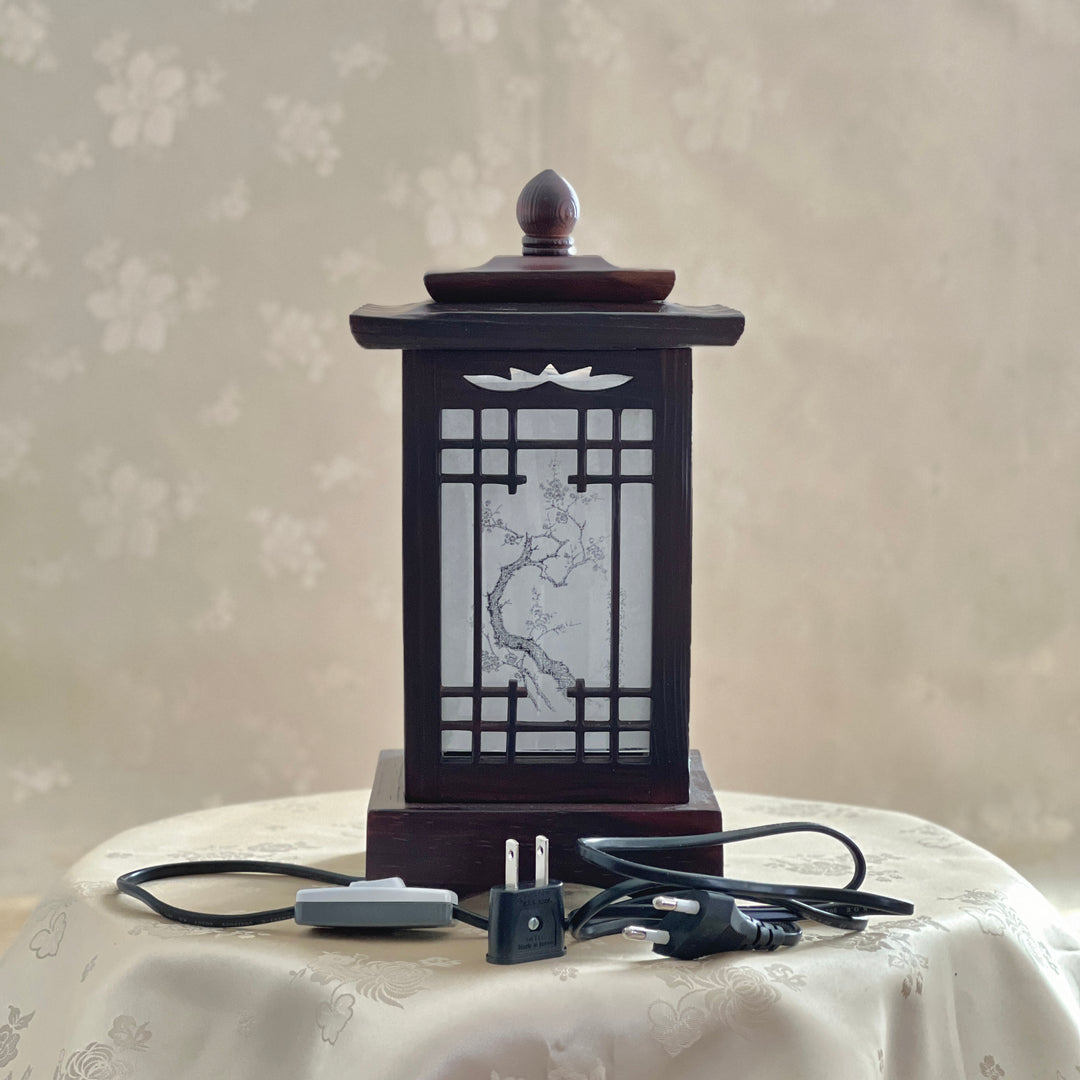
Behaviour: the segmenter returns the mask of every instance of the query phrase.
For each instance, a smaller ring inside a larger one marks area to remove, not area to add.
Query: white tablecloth
[[[688,963],[658,958],[645,945],[616,938],[570,944],[565,958],[507,967],[486,964],[484,932],[469,927],[376,934],[312,931],[287,922],[240,930],[209,930],[168,923],[113,889],[116,875],[142,865],[191,858],[256,858],[301,862],[362,874],[366,791],[255,803],[192,813],[125,832],[81,859],[39,907],[0,963],[0,1044],[2,1080],[185,1080],[189,1078],[280,1080],[363,1077],[391,1080],[630,1080],[655,1077],[760,1080],[879,1078],[1003,1080],[1080,1077],[1080,942],[1036,890],[993,856],[940,827],[898,813],[721,793],[728,828],[791,819],[818,820],[846,830],[864,847],[871,870],[864,887],[914,901],[914,917],[876,920],[860,935],[804,925],[805,941],[792,949],[769,953],[733,953]],[[738,877],[842,885],[848,873],[845,852],[822,839],[790,836],[728,852],[728,871]],[[227,911],[288,905],[300,883],[258,876],[158,882],[157,893],[180,905]]]

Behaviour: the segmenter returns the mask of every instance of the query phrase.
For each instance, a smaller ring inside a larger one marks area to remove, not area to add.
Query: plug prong
[[[637,926],[628,926],[623,928],[622,935],[628,939],[649,941],[656,944],[665,945],[669,943],[671,937],[667,931]]]
[[[667,912],[675,912],[693,915],[698,914],[700,910],[700,903],[694,900],[665,896],[655,896],[651,902],[654,909]]]
[[[534,882],[536,887],[543,887],[549,884],[549,856],[548,837],[538,834],[535,838],[535,869]]]
[[[519,843],[513,839],[507,839],[505,845],[505,888],[510,889],[517,889],[519,884]]]

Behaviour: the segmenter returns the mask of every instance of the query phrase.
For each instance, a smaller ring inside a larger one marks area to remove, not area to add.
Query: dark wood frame
[[[488,349],[406,349],[403,356],[403,525],[405,680],[405,799],[414,803],[628,802],[679,804],[688,802],[688,763],[691,548],[691,361],[689,348],[576,350]],[[440,409],[441,408],[648,408],[653,410],[653,589],[652,712],[650,750],[648,761],[586,760],[580,749],[573,759],[547,762],[447,762],[441,752],[439,489]],[[616,373],[634,376],[630,382],[614,390],[576,391],[549,384],[504,395],[468,384],[464,374],[507,375],[510,365],[537,372],[549,362],[563,372],[591,364],[594,374]]]

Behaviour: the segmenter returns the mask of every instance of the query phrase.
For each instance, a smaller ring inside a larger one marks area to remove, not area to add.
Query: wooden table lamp
[[[693,344],[733,345],[743,331],[743,314],[722,306],[692,308],[666,303],[675,272],[616,268],[597,256],[575,256],[571,233],[578,216],[577,196],[566,181],[549,169],[530,181],[517,201],[524,255],[495,258],[481,268],[425,275],[431,302],[391,308],[365,305],[351,315],[353,337],[364,348],[403,348],[404,751],[382,751],[368,811],[368,877],[399,875],[412,885],[443,885],[466,895],[502,881],[504,839],[549,836],[553,871],[565,880],[604,884],[606,876],[576,857],[575,840],[588,835],[679,835],[720,830],[721,815],[698,755],[688,747],[691,573],[691,348]],[[720,872],[722,853],[716,849],[669,857],[666,865]]]

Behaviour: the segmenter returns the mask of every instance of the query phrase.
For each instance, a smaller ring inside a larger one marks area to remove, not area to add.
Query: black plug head
[[[490,889],[487,962],[498,964],[511,964],[557,957],[565,954],[564,933],[565,921],[562,882],[548,880],[548,842],[546,837],[536,836],[536,873],[533,885],[518,886],[518,843],[513,840],[506,841],[506,867],[505,884]]]
[[[673,910],[661,920],[656,929],[667,935],[667,941],[654,941],[653,948],[655,953],[680,959],[693,959],[720,952],[747,949],[774,949],[782,945],[793,945],[802,935],[792,924],[763,922],[746,915],[729,895],[705,890],[690,890],[679,894],[679,899],[699,905],[696,914]]]

